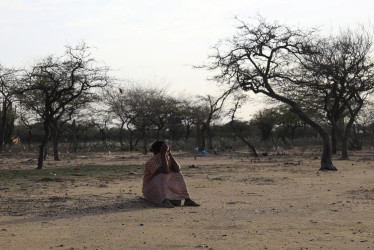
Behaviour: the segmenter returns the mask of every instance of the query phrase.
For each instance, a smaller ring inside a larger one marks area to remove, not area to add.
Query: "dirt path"
[[[111,181],[65,182],[42,183],[27,194],[20,192],[13,202],[29,200],[20,204],[19,209],[25,211],[17,216],[3,213],[0,222],[0,241],[1,249],[193,249],[197,248],[212,249],[372,249],[374,244],[374,162],[371,158],[372,151],[361,153],[355,153],[350,161],[335,161],[338,172],[318,172],[319,161],[312,156],[271,156],[255,161],[240,154],[234,155],[211,155],[196,158],[180,154],[177,159],[184,166],[183,170],[191,195],[203,205],[197,208],[185,207],[178,207],[171,209],[160,208],[140,199],[142,175],[134,172],[125,179]],[[141,164],[144,160],[143,156],[121,157],[116,156],[109,159],[120,159],[119,164]],[[3,189],[0,193],[0,199],[9,198]]]

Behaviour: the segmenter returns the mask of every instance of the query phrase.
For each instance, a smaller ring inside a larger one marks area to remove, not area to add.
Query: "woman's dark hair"
[[[155,153],[153,154],[157,154],[159,153],[161,148],[164,143],[165,145],[165,142],[163,141],[155,141],[152,145],[150,151],[151,152]]]

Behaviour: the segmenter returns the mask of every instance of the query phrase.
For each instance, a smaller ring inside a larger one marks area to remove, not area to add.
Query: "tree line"
[[[31,142],[33,128],[42,129],[38,151],[38,169],[42,168],[47,153],[48,143],[52,144],[54,160],[59,160],[59,142],[67,137],[75,152],[79,140],[88,135],[88,130],[94,128],[100,135],[100,140],[105,143],[109,129],[117,126],[119,146],[123,149],[125,140],[129,150],[137,148],[146,153],[150,140],[165,139],[182,142],[193,136],[199,151],[213,148],[213,137],[218,133],[228,133],[242,141],[257,156],[256,148],[262,140],[276,146],[280,142],[284,145],[295,139],[296,131],[312,129],[322,142],[321,170],[337,170],[332,162],[332,155],[337,153],[338,143],[344,159],[348,159],[349,144],[359,145],[356,129],[359,122],[368,130],[372,124],[369,99],[374,88],[374,67],[372,55],[372,31],[360,25],[357,29],[342,30],[338,35],[321,36],[316,29],[306,30],[268,21],[260,17],[249,21],[238,20],[239,24],[235,33],[217,44],[207,63],[198,67],[211,71],[214,75],[212,79],[225,88],[221,94],[189,97],[178,97],[168,94],[166,89],[155,87],[145,87],[138,83],[126,83],[110,76],[110,69],[92,56],[90,47],[83,43],[73,46],[67,46],[63,56],[50,55],[39,60],[28,69],[12,69],[0,65],[1,101],[0,128],[0,151],[9,142],[14,134],[15,122],[27,130]],[[248,121],[237,119],[237,111],[248,99],[251,92],[265,96],[272,101],[272,106],[261,111]]]

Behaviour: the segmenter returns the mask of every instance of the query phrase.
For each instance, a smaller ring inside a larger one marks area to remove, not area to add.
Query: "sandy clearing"
[[[185,154],[176,155],[181,164],[190,192],[195,200],[202,204],[200,208],[178,207],[171,209],[160,208],[141,199],[141,174],[132,175],[127,179],[110,182],[99,189],[100,182],[88,183],[49,183],[43,194],[39,194],[43,188],[43,184],[26,194],[17,193],[19,199],[43,197],[52,198],[57,211],[55,215],[40,216],[40,208],[28,208],[24,202],[24,214],[20,216],[12,216],[3,212],[0,222],[0,241],[2,249],[193,249],[198,248],[211,249],[371,249],[374,245],[374,162],[371,158],[373,151],[353,152],[351,161],[335,161],[338,172],[318,172],[319,161],[312,155],[292,155],[280,156],[272,155],[255,160],[236,153],[212,155],[201,157]],[[106,163],[111,164],[143,164],[146,158],[141,155],[121,155],[107,154],[88,159],[79,157],[68,164]],[[8,194],[0,190],[0,198],[5,199]],[[198,168],[189,168],[193,164]],[[67,164],[66,161],[57,164]],[[84,208],[80,210],[78,204]]]

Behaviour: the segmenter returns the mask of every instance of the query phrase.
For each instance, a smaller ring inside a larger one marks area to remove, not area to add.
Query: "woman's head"
[[[165,145],[165,142],[163,141],[155,141],[152,145],[150,151],[154,153],[155,154],[161,153],[160,152],[161,148],[164,143]]]

